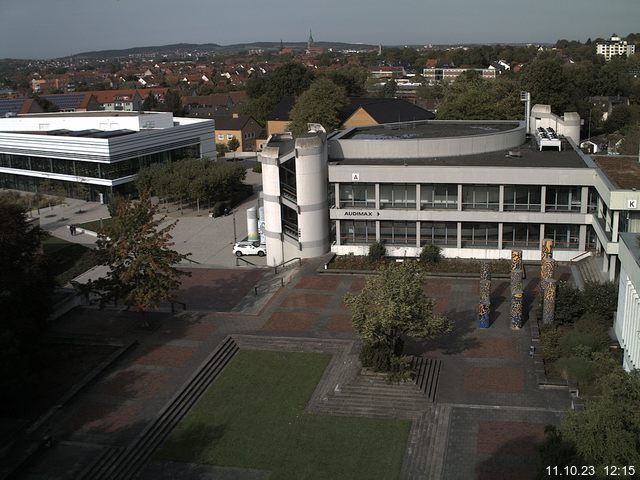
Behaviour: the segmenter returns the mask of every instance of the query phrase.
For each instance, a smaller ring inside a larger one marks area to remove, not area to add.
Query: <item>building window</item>
[[[547,212],[562,211],[572,211],[579,212],[581,208],[581,187],[547,187],[546,192],[546,204],[545,209]]]
[[[494,210],[499,210],[499,187],[490,185],[463,185],[463,209]]]
[[[388,244],[395,245],[407,245],[416,246],[416,222],[388,221],[380,221],[380,240]]]
[[[593,214],[597,214],[598,205],[598,201],[599,195],[597,191],[594,187],[589,187],[588,191],[587,212]]]
[[[457,222],[420,222],[420,245],[423,246],[431,244],[442,246],[457,246]]]
[[[504,211],[540,211],[541,207],[541,186],[531,186],[523,185],[521,186],[505,186],[504,191]]]
[[[513,247],[525,247],[538,249],[540,242],[540,226],[536,224],[505,223],[503,226],[503,248],[507,249]]]
[[[416,205],[416,188],[415,184],[380,184],[380,208],[392,208],[401,209],[411,208],[415,209]]]
[[[372,221],[350,221],[342,220],[340,224],[341,244],[345,245],[354,244],[365,244],[374,243],[376,240],[376,224]]]
[[[233,139],[233,135],[231,134],[227,134],[226,136],[227,140],[231,140]]]
[[[217,136],[218,140],[224,140],[224,134],[218,134]]]
[[[351,207],[360,207],[375,208],[375,185],[366,183],[362,184],[355,183],[357,184],[340,184],[339,188],[340,190],[340,208]]]
[[[561,249],[566,249],[577,250],[579,247],[579,225],[563,224],[545,224],[545,238],[553,239],[554,244],[554,248]]]
[[[420,209],[457,209],[458,203],[458,187],[454,184],[423,184],[420,188]]]
[[[463,247],[470,247],[468,248],[479,247],[485,248],[487,247],[496,248],[498,245],[498,223],[462,223],[462,233],[461,238]]]
[[[298,220],[298,216],[296,211],[282,204],[281,209],[282,230],[284,234],[297,241],[299,238]]]

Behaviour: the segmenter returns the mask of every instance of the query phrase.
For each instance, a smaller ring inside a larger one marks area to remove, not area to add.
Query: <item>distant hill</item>
[[[125,49],[93,51],[74,54],[73,57],[80,58],[112,58],[147,55],[168,55],[187,52],[192,53],[230,53],[239,52],[243,50],[255,49],[276,50],[281,46],[280,42],[253,42],[251,43],[246,43],[227,45],[221,45],[213,43],[199,44],[182,43],[159,46],[153,46],[137,47]],[[374,45],[358,44],[339,42],[315,42],[314,45],[324,48],[343,49],[372,49],[377,47]],[[302,49],[306,47],[306,42],[283,42],[283,46],[287,48]]]

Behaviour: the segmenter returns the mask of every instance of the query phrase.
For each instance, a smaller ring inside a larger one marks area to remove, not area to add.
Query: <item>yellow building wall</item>
[[[288,126],[290,122],[289,120],[284,121],[278,120],[267,120],[267,132],[268,136],[277,133],[283,133],[289,131]]]
[[[222,144],[227,145],[230,139],[227,138],[227,135],[231,135],[235,137],[239,141],[240,145],[237,151],[239,152],[243,151],[243,141],[242,136],[240,130],[221,130],[215,129],[215,138],[216,144]],[[223,135],[222,139],[219,138],[219,135]]]
[[[365,126],[372,125],[376,125],[377,123],[361,106],[342,124],[341,128],[344,129],[355,127]]]

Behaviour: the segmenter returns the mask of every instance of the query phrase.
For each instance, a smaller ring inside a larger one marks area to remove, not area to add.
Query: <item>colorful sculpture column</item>
[[[522,250],[512,250],[511,253],[511,271],[518,270],[518,269],[522,270],[522,258],[523,254]]]
[[[555,307],[557,287],[557,281],[554,279],[548,279],[545,283],[543,302],[543,312],[542,319],[544,324],[551,324],[554,322],[555,314]]]
[[[522,328],[523,318],[523,292],[520,290],[512,294],[511,307],[511,329],[518,330]]]
[[[490,303],[491,281],[491,265],[487,262],[482,262],[480,266],[480,301],[478,307],[478,316],[480,328],[489,328],[490,324]]]

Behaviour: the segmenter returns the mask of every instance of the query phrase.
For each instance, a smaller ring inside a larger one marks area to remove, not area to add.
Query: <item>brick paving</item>
[[[355,339],[349,313],[342,299],[346,293],[361,290],[367,277],[356,275],[318,274],[315,269],[322,263],[318,260],[305,262],[285,286],[274,288],[272,298],[250,314],[230,310],[252,294],[253,287],[266,273],[260,269],[216,270],[196,269],[180,291],[181,301],[187,301],[189,312],[145,314],[149,327],[142,327],[138,315],[128,312],[79,309],[61,319],[55,326],[62,333],[100,336],[125,340],[136,340],[140,343],[69,407],[54,433],[61,438],[83,442],[84,446],[109,445],[125,446],[151,421],[191,374],[226,335],[242,333],[264,336]],[[424,290],[436,301],[436,308],[454,321],[454,331],[444,338],[422,341],[407,339],[405,352],[442,360],[436,403],[451,412],[437,429],[441,467],[434,469],[442,479],[503,478],[527,478],[535,464],[534,445],[540,440],[545,424],[559,422],[561,411],[569,405],[567,392],[538,390],[532,361],[528,356],[529,330],[510,331],[508,319],[508,282],[494,281],[492,292],[492,324],[490,329],[479,329],[475,315],[478,279],[428,279]],[[537,280],[535,273],[527,271],[525,306],[529,307]],[[41,461],[50,462],[64,461],[53,450]],[[79,448],[79,455],[96,455],[97,448]],[[52,480],[71,477],[51,476]]]

